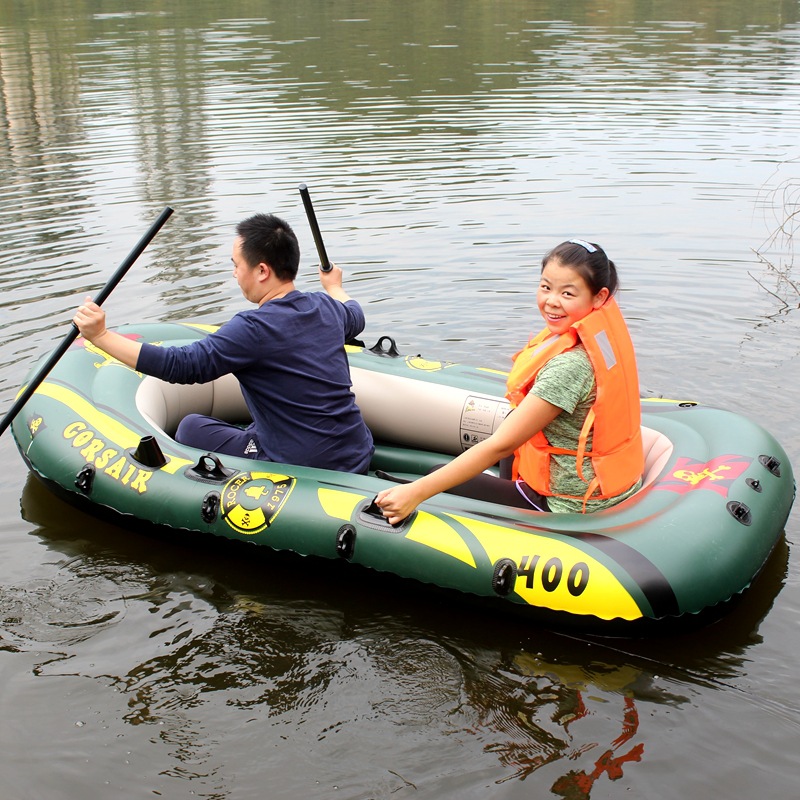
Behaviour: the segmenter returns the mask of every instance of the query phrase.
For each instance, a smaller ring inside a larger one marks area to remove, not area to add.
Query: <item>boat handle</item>
[[[733,517],[738,522],[745,526],[750,526],[752,522],[752,516],[750,508],[746,504],[739,501],[731,501],[727,503],[726,507],[728,511]]]
[[[379,338],[375,345],[369,348],[370,352],[383,356],[398,357],[401,355],[396,346],[394,339],[391,336],[385,335]],[[388,346],[385,350],[384,343],[388,341]]]
[[[219,458],[215,455],[211,453],[204,453],[194,466],[187,469],[184,474],[188,477],[196,480],[223,483],[237,471],[223,466]]]
[[[377,522],[380,528],[389,530],[398,531],[408,525],[413,519],[417,512],[415,511],[406,518],[396,523],[392,524],[388,522],[381,509],[376,503],[377,495],[360,511],[362,521],[374,527]]]

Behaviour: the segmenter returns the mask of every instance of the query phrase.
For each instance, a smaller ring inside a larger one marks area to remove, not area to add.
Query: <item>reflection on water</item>
[[[37,655],[36,675],[89,681],[100,707],[117,706],[121,725],[158,731],[161,758],[171,762],[170,773],[230,791],[228,780],[208,781],[231,760],[285,758],[289,741],[297,752],[315,751],[338,764],[329,780],[358,798],[380,779],[396,791],[417,783],[434,797],[444,760],[455,759],[465,787],[491,773],[496,784],[540,775],[555,796],[588,798],[594,783],[620,779],[651,753],[645,717],[692,702],[704,682],[735,679],[742,657],[785,576],[787,552],[778,553],[753,590],[752,601],[732,612],[725,630],[643,645],[586,640],[527,630],[517,623],[471,611],[465,617],[451,601],[430,603],[438,595],[369,574],[353,586],[351,569],[279,555],[249,560],[216,548],[208,553],[96,523],[52,497],[37,480],[29,478],[22,497],[23,514],[48,552],[43,561],[52,565],[43,579],[0,590],[0,609],[7,646]],[[391,741],[391,758],[377,758]],[[287,777],[286,787],[307,787]]]
[[[233,225],[254,210],[275,210],[295,224],[303,251],[301,289],[315,286],[314,250],[296,188],[309,183],[330,256],[345,267],[348,290],[366,306],[368,342],[390,333],[405,352],[502,368],[532,328],[535,263],[551,245],[576,235],[603,243],[622,270],[623,304],[636,342],[643,394],[685,396],[742,411],[778,434],[790,455],[800,453],[796,411],[799,310],[791,222],[798,180],[800,9],[796,0],[637,3],[632,0],[426,3],[229,1],[87,3],[82,0],[0,0],[0,406],[8,408],[30,364],[63,336],[77,299],[101,286],[166,204],[177,210],[107,303],[111,322],[197,319],[219,323],[243,306],[228,266]],[[582,796],[627,790],[646,797],[666,782],[679,795],[708,780],[707,763],[728,763],[714,783],[727,798],[764,796],[753,775],[768,773],[774,797],[796,791],[797,692],[786,647],[796,623],[797,591],[787,574],[797,515],[758,582],[723,621],[701,631],[644,643],[575,640],[458,610],[438,597],[376,578],[280,557],[254,560],[205,553],[106,527],[64,507],[29,481],[22,496],[24,519],[6,515],[0,573],[0,668],[5,688],[3,755],[18,767],[8,779],[7,797],[117,795],[149,789],[165,796],[240,797],[269,790],[271,796],[395,797]],[[16,509],[23,479],[21,463],[8,435],[0,443],[0,498]]]
[[[492,673],[495,680],[470,687],[475,701],[484,713],[474,733],[486,742],[485,749],[496,754],[501,763],[509,769],[509,774],[498,782],[528,778],[541,770],[553,781],[551,791],[562,797],[589,797],[592,786],[603,774],[612,781],[622,777],[623,763],[641,760],[646,747],[639,737],[639,716],[636,695],[648,688],[657,698],[656,703],[679,704],[687,699],[671,697],[668,691],[654,690],[640,670],[629,665],[613,665],[594,662],[576,664],[547,661],[538,654],[523,651],[515,654],[510,662],[481,672]],[[605,742],[591,739],[598,734],[594,724],[598,718],[604,719]]]
[[[320,188],[324,229],[365,303],[377,334],[392,332],[408,347],[447,345],[446,356],[507,354],[530,331],[530,265],[557,240],[579,232],[604,242],[622,265],[632,320],[649,320],[662,354],[700,323],[696,311],[649,288],[670,268],[679,282],[727,283],[726,298],[717,298],[720,329],[734,337],[741,296],[757,289],[746,273],[755,242],[747,231],[754,194],[787,155],[797,129],[796,83],[782,66],[797,63],[797,3],[675,3],[644,12],[633,2],[535,4],[466,2],[455,9],[439,4],[327,7],[305,0],[292,5],[237,1],[223,10],[209,2],[179,4],[168,11],[141,0],[133,10],[92,13],[77,3],[0,5],[0,163],[7,178],[0,196],[0,230],[7,244],[0,259],[1,308],[8,324],[0,362],[11,368],[43,350],[54,318],[67,320],[76,296],[103,280],[156,212],[167,203],[177,211],[114,303],[147,319],[213,317],[216,322],[241,306],[227,275],[228,237],[238,217],[266,207],[296,219],[308,261],[314,258],[295,192],[301,180]],[[648,390],[664,391],[664,376],[656,366],[643,370]],[[0,386],[8,397],[15,384],[3,370]],[[636,220],[621,237],[620,220]]]

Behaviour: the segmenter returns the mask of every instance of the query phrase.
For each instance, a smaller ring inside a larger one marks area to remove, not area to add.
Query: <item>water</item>
[[[98,290],[166,204],[176,212],[107,303],[110,322],[200,319],[219,323],[243,306],[228,266],[233,225],[254,210],[275,211],[294,223],[303,251],[301,288],[314,288],[316,254],[296,187],[308,183],[330,257],[346,270],[346,287],[366,308],[368,342],[390,333],[405,352],[502,368],[535,325],[535,265],[549,247],[574,235],[602,243],[620,267],[624,307],[638,351],[643,394],[691,398],[752,416],[777,435],[797,467],[800,439],[796,410],[800,306],[793,238],[800,172],[800,9],[797,2],[514,2],[406,3],[227,2],[30,2],[0,1],[0,409],[9,408],[30,364],[62,339],[78,300]],[[786,798],[799,793],[800,698],[794,665],[800,592],[794,566],[798,511],[758,582],[726,619],[702,631],[651,641],[590,641],[521,627],[391,580],[279,557],[247,561],[206,549],[194,551],[100,523],[62,505],[28,477],[9,433],[0,440],[0,678],[0,769],[5,797],[340,798],[705,797],[711,785],[724,798]]]

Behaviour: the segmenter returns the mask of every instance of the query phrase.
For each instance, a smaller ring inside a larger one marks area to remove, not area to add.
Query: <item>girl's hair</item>
[[[546,254],[542,260],[542,270],[552,260],[557,260],[562,264],[577,271],[585,281],[592,294],[596,295],[601,289],[608,288],[610,297],[616,292],[619,286],[619,282],[615,265],[599,245],[581,240],[574,239],[564,242],[558,245]]]

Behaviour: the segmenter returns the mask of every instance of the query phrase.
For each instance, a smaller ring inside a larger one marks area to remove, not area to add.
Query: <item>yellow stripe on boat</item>
[[[350,492],[324,488],[318,488],[318,498],[323,510],[328,516],[345,521],[349,522],[358,503],[364,500],[364,495],[356,494]]]
[[[517,577],[514,591],[530,605],[578,614],[592,615],[608,620],[617,618],[632,620],[642,617],[641,609],[628,591],[608,568],[579,548],[556,539],[459,516],[448,515],[472,532],[483,547],[492,564],[504,559],[510,559],[517,567]]]
[[[123,449],[137,448],[142,435],[132,430],[113,417],[101,411],[94,405],[75,392],[57,384],[44,382],[36,389],[36,395],[48,397],[60,403],[73,411],[80,417],[98,434],[110,440]],[[194,462],[167,454],[168,463],[160,469],[164,472],[173,474],[183,467],[190,466]]]
[[[457,559],[474,568],[476,567],[475,559],[468,545],[460,534],[444,520],[426,512],[419,510],[405,538],[424,545]]]

